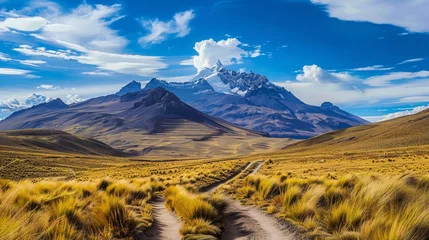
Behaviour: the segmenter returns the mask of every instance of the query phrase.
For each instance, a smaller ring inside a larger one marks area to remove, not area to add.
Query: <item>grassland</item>
[[[104,156],[42,150],[35,148],[27,149],[24,145],[14,149],[2,148],[0,154],[0,177],[7,180],[0,180],[0,239],[131,239],[151,228],[153,223],[151,200],[156,195],[163,196],[166,207],[181,220],[180,234],[186,239],[218,239],[225,228],[224,208],[228,201],[221,195],[230,196],[244,204],[257,206],[267,213],[291,225],[303,238],[318,239],[424,240],[429,234],[429,138],[417,133],[415,128],[424,128],[425,113],[411,117],[374,125],[355,128],[328,134],[295,144],[280,151],[241,157],[231,156],[227,158],[175,159]],[[406,127],[406,131],[398,130],[410,144],[406,145],[399,135],[388,131],[389,128],[410,122],[414,128]],[[225,182],[213,195],[200,192]],[[369,134],[378,140],[371,145],[368,139]],[[384,142],[376,137],[377,133],[386,138]],[[232,181],[225,181],[236,175]]]
[[[292,224],[304,235],[316,239],[386,239],[390,240],[403,239],[426,239],[429,234],[429,213],[427,209],[429,196],[429,136],[418,132],[428,127],[427,121],[429,112],[425,112],[416,115],[387,122],[364,126],[326,134],[290,146],[281,151],[246,157],[245,162],[261,159],[266,161],[257,174],[236,180],[223,187],[223,191],[238,199],[244,204],[260,206],[264,211]]]

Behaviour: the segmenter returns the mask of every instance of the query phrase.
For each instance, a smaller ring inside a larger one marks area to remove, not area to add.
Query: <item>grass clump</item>
[[[222,208],[225,204],[220,196],[216,195],[212,197],[201,195],[191,193],[182,186],[172,186],[167,188],[164,194],[166,200],[166,204],[169,209],[177,214],[182,220],[182,225],[180,232],[186,239],[191,237],[193,235],[207,235],[215,237],[219,237],[221,233],[220,226],[220,217],[218,209]]]

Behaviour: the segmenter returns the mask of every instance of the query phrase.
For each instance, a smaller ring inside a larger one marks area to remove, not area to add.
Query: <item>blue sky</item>
[[[340,0],[252,0],[158,1],[150,0],[92,1],[0,0],[0,119],[14,111],[48,99],[58,97],[69,103],[116,92],[121,86],[132,80],[145,81],[155,77],[171,81],[186,81],[200,69],[209,66],[219,59],[230,69],[256,72],[265,75],[272,81],[284,87],[309,104],[318,105],[325,101],[330,101],[344,109],[373,121],[405,115],[427,108],[429,97],[429,1],[416,0],[402,1],[378,0],[356,0],[352,2]]]

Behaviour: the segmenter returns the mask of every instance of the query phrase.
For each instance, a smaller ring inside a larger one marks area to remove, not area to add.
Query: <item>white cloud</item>
[[[17,48],[12,49],[14,50],[28,56],[37,56],[68,60],[74,60],[82,64],[92,65],[97,66],[98,70],[110,71],[125,74],[129,74],[141,76],[148,76],[158,72],[159,70],[167,67],[167,64],[162,62],[162,57],[152,56],[135,55],[111,53],[105,52],[88,50],[81,46],[82,53],[79,55],[78,53],[68,50],[48,50],[43,47],[36,48],[26,45],[22,45]],[[93,72],[86,72],[87,75],[102,75],[107,76],[108,73],[99,71],[95,71]]]
[[[81,73],[84,75],[95,76],[110,76],[111,74],[107,72],[97,71],[93,71],[91,72],[85,72]]]
[[[307,82],[320,84],[331,83],[350,83],[354,81],[354,77],[353,77],[348,73],[345,72],[341,73],[332,73],[327,71],[316,65],[305,65],[303,68],[303,73],[298,75],[297,74],[296,80],[297,80],[301,82]]]
[[[13,49],[13,50],[21,53],[27,56],[40,56],[44,57],[61,59],[65,60],[69,60],[76,59],[77,53],[73,52],[69,50],[48,50],[44,47],[33,48],[33,47],[26,45],[21,45],[18,47]]]
[[[0,68],[0,75],[26,75],[30,73],[31,71],[19,69],[7,68]]]
[[[369,85],[370,86],[384,86],[389,85],[391,81],[394,81],[408,79],[420,78],[429,77],[429,71],[421,71],[417,72],[394,72],[384,75],[371,77],[365,80],[365,84]]]
[[[260,56],[265,55],[265,54],[261,52],[261,50],[262,46],[260,45],[255,45],[254,48],[255,46],[255,50],[252,52],[248,52],[250,53],[250,57],[253,58],[259,57]]]
[[[398,65],[402,65],[403,64],[417,62],[425,60],[425,58],[415,58],[413,59],[409,59],[402,62],[398,63]]]
[[[11,61],[18,62],[24,65],[33,66],[37,66],[42,64],[46,64],[46,62],[45,61],[37,60],[16,60],[11,58],[6,54],[0,53],[0,61]],[[22,45],[25,46],[27,45]]]
[[[24,103],[29,107],[37,105],[48,102],[52,100],[52,98],[41,95],[36,94],[32,94],[25,99]]]
[[[423,111],[429,109],[429,105],[427,106],[420,106],[416,107],[411,110],[402,111],[388,114],[383,117],[380,121],[384,121],[393,119],[406,116],[412,115]]]
[[[117,31],[112,29],[109,25],[125,17],[120,15],[121,5],[117,4],[109,6],[99,4],[95,5],[91,5],[86,3],[80,5],[76,8],[66,12],[62,10],[58,4],[41,0],[36,0],[29,3],[27,7],[17,11],[11,11],[9,15],[15,17],[29,17],[35,14],[39,15],[48,21],[46,25],[39,29],[38,32],[30,34],[30,36],[65,47],[67,49],[59,49],[55,50],[42,47],[35,48],[27,45],[22,45],[13,49],[15,51],[27,56],[35,56],[59,59],[64,60],[73,60],[83,64],[92,65],[97,67],[99,71],[90,71],[99,75],[107,75],[101,71],[110,71],[125,74],[129,74],[141,76],[146,76],[151,75],[168,66],[163,61],[163,57],[153,56],[135,55],[118,53],[128,44],[127,39],[119,35]],[[174,18],[177,37],[183,37],[188,32],[187,21],[193,15],[192,11],[175,14]],[[42,64],[42,61],[32,60],[32,62],[23,60],[22,64],[33,65]]]
[[[154,44],[158,44],[166,40],[170,35],[174,35],[176,37],[183,37],[189,34],[190,30],[189,24],[191,20],[195,17],[193,10],[187,10],[189,11],[180,12],[175,14],[172,20],[165,22],[158,19],[150,20],[143,20],[142,25],[149,33],[138,40],[143,45]]]
[[[180,65],[185,66],[193,66],[194,64],[193,59],[187,59],[182,61],[181,60]]]
[[[352,1],[338,0],[311,0],[312,3],[326,5],[326,10],[330,16],[338,19],[352,21],[365,21],[380,24],[390,24],[402,27],[412,32],[429,32],[429,16],[428,12],[429,4],[426,0],[398,0],[394,1],[390,0],[356,0]]]
[[[9,58],[9,56],[7,54],[1,53],[0,54],[0,61],[10,61],[13,59]]]
[[[204,40],[196,43],[194,47],[198,54],[198,55],[193,57],[193,64],[199,71],[206,67],[212,67],[218,59],[225,65],[230,65],[235,64],[242,63],[242,59],[246,57],[256,57],[261,55],[258,47],[253,51],[247,51],[242,48],[248,46],[247,44],[244,44],[235,38],[229,38],[225,40],[216,41],[212,39]]]
[[[112,51],[120,49],[129,43],[125,38],[118,35],[117,31],[113,30],[109,26],[123,17],[119,13],[121,9],[121,4],[116,4],[109,6],[99,4],[94,6],[87,4],[82,4],[68,13],[63,13],[48,16],[50,23],[42,29],[41,35],[45,37],[78,45],[83,45],[90,49],[95,50]]]
[[[13,29],[21,31],[29,32],[33,32],[38,30],[47,25],[48,23],[49,22],[45,19],[37,16],[38,17],[27,17],[11,18],[7,18],[3,21],[0,21],[0,29]]]
[[[138,55],[120,54],[110,53],[95,51],[88,51],[87,54],[77,57],[78,62],[84,64],[95,65],[98,69],[102,70],[111,71],[124,74],[130,74],[140,76],[147,76],[152,75],[158,72],[159,70],[167,67],[167,65],[161,61],[163,57],[149,56]]]
[[[420,72],[395,75],[395,73],[390,73],[383,75],[370,78],[364,80],[346,73],[333,73],[322,69],[315,65],[313,66],[304,66],[303,73],[297,75],[297,81],[287,81],[283,83],[276,83],[294,93],[297,97],[310,104],[318,105],[325,101],[329,101],[338,104],[346,104],[373,103],[383,101],[387,101],[393,103],[401,99],[411,102],[413,97],[418,96],[426,96],[429,92],[429,78],[424,78],[429,72]],[[405,77],[409,77],[408,81],[398,81],[393,84],[388,84],[392,79],[397,80],[401,80]],[[373,86],[368,84],[367,81],[372,81],[372,84],[380,85],[382,86]],[[362,83],[367,85],[362,87]],[[360,88],[355,88],[356,84]],[[418,100],[416,97],[412,100]]]
[[[399,99],[398,103],[414,103],[425,102],[429,102],[429,96],[410,96],[412,97],[407,97]]]
[[[46,61],[36,60],[16,60],[20,63],[24,65],[33,66],[37,66],[42,64],[46,64],[47,63]]]
[[[4,101],[0,100],[0,109],[4,112],[12,112],[23,109],[27,108],[43,103],[51,101],[52,99],[43,95],[31,94],[22,101],[19,101],[19,100],[15,98],[11,98],[7,100]]]
[[[37,86],[37,89],[53,90],[57,90],[61,88],[59,86],[51,85],[42,85],[44,84]]]
[[[386,71],[394,69],[394,67],[386,67],[382,65],[373,65],[375,66],[370,66],[358,68],[352,69],[350,70],[357,71]]]
[[[109,51],[115,51],[119,50],[128,44],[128,40],[119,35],[117,31],[110,28],[111,24],[124,17],[120,15],[121,7],[120,3],[109,6],[99,4],[93,5],[84,3],[73,9],[67,12],[63,12],[58,4],[52,2],[40,0],[34,0],[29,3],[28,6],[18,11],[9,12],[9,17],[5,18],[3,22],[0,22],[0,27],[4,32],[10,28],[25,32],[37,32],[37,34],[32,34],[32,36],[51,41],[56,41],[57,43],[66,42],[75,45],[83,45],[90,50]]]
[[[69,94],[65,97],[67,97],[66,103],[69,104],[77,103],[87,100],[83,98],[79,95],[73,94]]]
[[[164,80],[168,82],[187,82],[191,80],[194,76],[195,75],[186,75],[182,76],[168,77],[158,77],[158,79]],[[143,81],[142,84],[144,83]]]

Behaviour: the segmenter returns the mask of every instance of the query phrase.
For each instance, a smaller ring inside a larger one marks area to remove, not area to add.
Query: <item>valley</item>
[[[56,136],[65,134],[57,131],[29,130],[3,133],[0,173],[2,177],[11,180],[1,180],[3,204],[10,198],[18,200],[24,198],[17,191],[27,185],[33,189],[32,196],[18,201],[32,201],[38,208],[37,212],[22,212],[23,216],[4,215],[16,221],[18,226],[52,208],[50,199],[67,192],[57,191],[67,185],[71,192],[55,200],[54,204],[65,204],[73,200],[79,207],[87,197],[78,197],[81,188],[87,188],[95,202],[98,197],[109,199],[105,204],[114,204],[116,200],[130,199],[123,203],[124,222],[110,222],[112,228],[102,230],[103,235],[126,239],[139,236],[143,239],[160,239],[155,236],[184,236],[188,239],[248,239],[258,236],[264,239],[318,239],[342,239],[377,238],[386,234],[393,234],[404,239],[419,239],[426,234],[423,219],[429,216],[424,209],[428,189],[429,145],[426,138],[413,132],[426,126],[428,111],[419,114],[386,122],[334,132],[285,146],[283,150],[245,156],[235,156],[219,158],[172,159],[152,158],[146,159],[141,156],[114,156],[107,152],[100,152],[99,145],[88,145],[83,153],[78,145],[67,148],[42,149],[41,141],[51,141]],[[92,236],[103,239],[100,231],[76,232],[76,224],[94,224],[69,220],[59,225],[46,219],[44,224],[53,224],[54,233],[67,238],[72,237]],[[388,145],[374,145],[366,151],[352,145],[367,144],[367,128],[375,135],[396,125],[397,132],[383,138]],[[172,232],[165,226],[169,220],[168,214],[177,219],[179,232]],[[95,209],[75,207],[75,214],[84,216],[94,214]],[[145,197],[139,200],[130,197],[139,188],[145,189]],[[19,138],[23,143],[19,147],[11,148],[10,138]],[[13,214],[10,203],[0,205],[7,214]],[[14,234],[22,230],[11,226],[1,230]],[[398,212],[403,215],[410,214],[405,222],[396,218]],[[189,215],[189,211],[204,211],[199,216]],[[408,145],[397,139],[398,134],[407,139]],[[31,234],[43,234],[35,228],[30,230]],[[398,224],[402,227],[386,229],[391,224]],[[103,182],[107,184],[105,190],[98,188]],[[368,204],[380,206],[373,210]],[[394,213],[383,208],[396,209]],[[121,229],[115,228],[116,224],[121,224]]]
[[[12,224],[0,224],[0,239],[175,239],[198,240],[232,239],[261,239],[265,240],[290,239],[388,239],[390,235],[408,240],[422,239],[429,234],[429,214],[424,207],[428,205],[429,163],[428,111],[384,122],[371,124],[326,102],[319,107],[307,105],[285,89],[273,84],[264,76],[253,73],[240,73],[228,70],[218,61],[213,67],[202,70],[190,82],[170,83],[153,78],[142,90],[141,83],[133,81],[114,94],[94,98],[74,104],[66,104],[59,98],[15,112],[0,123],[0,220]],[[22,227],[34,221],[28,229]]]

